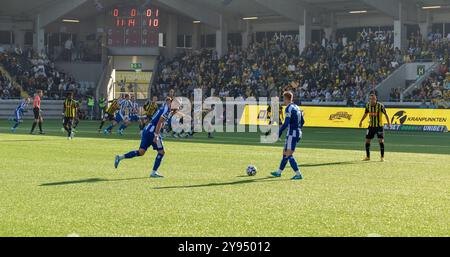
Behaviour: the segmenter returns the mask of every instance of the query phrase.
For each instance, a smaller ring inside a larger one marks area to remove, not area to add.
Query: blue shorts
[[[287,150],[295,151],[296,146],[299,141],[300,141],[301,137],[297,136],[288,135],[287,134],[285,143],[284,148],[285,152]]]
[[[137,115],[130,115],[129,117],[129,121],[134,122],[136,122],[140,120],[139,116]]]
[[[122,122],[123,121],[127,120],[127,117],[126,116],[122,116],[119,112],[115,115],[115,122],[118,123]]]
[[[154,150],[159,151],[164,149],[162,138],[163,137],[159,136],[158,137],[157,143],[154,143],[154,137],[155,137],[154,133],[150,132],[143,131],[141,139],[140,149],[142,149],[147,150],[151,145],[153,149]]]
[[[20,121],[23,114],[21,110],[19,109],[18,108],[15,112],[15,119],[16,121]]]

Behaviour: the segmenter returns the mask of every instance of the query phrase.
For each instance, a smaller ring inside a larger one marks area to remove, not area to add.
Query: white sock
[[[119,160],[121,160],[125,159],[125,156],[123,155],[119,155]]]
[[[299,170],[295,171],[296,175],[301,176],[301,174]]]
[[[277,172],[279,174],[283,173],[282,172],[282,170],[278,169]]]

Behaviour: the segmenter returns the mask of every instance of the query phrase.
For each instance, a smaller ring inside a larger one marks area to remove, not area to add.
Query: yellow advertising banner
[[[301,109],[304,113],[305,121],[305,126],[314,127],[327,127],[350,128],[358,128],[360,120],[364,114],[364,108],[336,107],[328,107],[302,106]],[[450,109],[433,109],[387,108],[387,112],[391,120],[391,124],[406,125],[438,125],[450,127]],[[247,105],[245,108],[240,120],[240,125],[267,125],[269,122],[269,118],[267,114],[267,106]],[[362,125],[367,128],[368,122],[368,117]],[[386,120],[382,121],[387,124]]]
[[[411,109],[391,108],[387,108],[388,113],[392,124],[405,125],[426,125],[445,126],[450,129],[450,109]]]
[[[246,105],[240,120],[240,124],[243,125],[268,125],[269,123],[268,111],[267,113],[268,106],[267,105]]]
[[[122,81],[122,80],[128,83],[133,82],[133,83],[142,84],[148,84],[151,80],[152,72],[148,72],[120,71],[116,71],[115,74],[115,81],[118,82]]]

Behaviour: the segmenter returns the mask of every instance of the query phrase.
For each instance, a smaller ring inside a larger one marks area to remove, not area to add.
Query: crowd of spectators
[[[370,33],[364,37],[359,37],[354,41],[348,41],[344,36],[333,42],[313,43],[308,45],[300,55],[298,45],[294,40],[287,38],[281,40],[267,39],[260,43],[253,43],[246,50],[230,46],[228,54],[219,59],[213,50],[203,50],[195,52],[187,52],[169,61],[161,62],[154,90],[161,96],[166,95],[170,89],[174,89],[177,95],[190,96],[194,88],[201,88],[205,94],[223,97],[264,97],[279,96],[286,87],[290,88],[300,99],[314,101],[340,101],[352,98],[354,102],[364,101],[367,93],[399,66],[403,60],[401,51],[393,48],[393,36],[387,36],[381,39]]]
[[[31,49],[24,51],[17,48],[14,51],[0,52],[0,64],[10,75],[14,81],[16,81],[19,86],[12,94],[10,89],[8,87],[9,94],[2,93],[4,98],[11,97],[20,97],[20,90],[31,96],[35,91],[39,89],[43,90],[45,97],[49,99],[59,99],[64,98],[65,94],[70,91],[74,93],[76,98],[81,98],[93,93],[80,86],[73,77],[66,73],[56,69],[54,63],[44,54],[37,54]],[[1,82],[2,88],[6,88],[3,84],[7,82]]]
[[[12,82],[0,69],[0,99],[5,99],[15,97],[20,97],[20,87],[19,87]]]
[[[411,34],[408,41],[408,49],[403,52],[393,46],[393,33],[387,33],[381,37],[377,33],[358,33],[355,40],[350,42],[344,34],[333,41],[324,40],[320,43],[310,43],[300,54],[297,42],[293,38],[287,37],[280,39],[267,39],[250,44],[246,49],[230,46],[227,54],[219,58],[214,50],[206,49],[195,51],[187,51],[171,60],[161,61],[152,91],[161,96],[165,96],[173,89],[176,95],[191,97],[194,89],[202,89],[205,96],[234,97],[265,97],[278,96],[287,88],[293,91],[297,99],[316,102],[326,102],[347,100],[355,103],[364,102],[368,92],[374,89],[376,85],[386,78],[403,63],[417,61],[438,61],[442,63],[438,74],[434,74],[424,82],[423,86],[413,91],[411,95],[404,97],[400,94],[404,88],[393,88],[389,96],[392,101],[407,100],[420,101],[426,99],[444,99],[448,92],[446,76],[449,63],[450,40],[437,33],[430,33],[426,39],[419,32]],[[0,52],[0,64],[12,76],[12,81],[0,73],[0,98],[19,97],[22,90],[31,94],[41,88],[47,98],[60,99],[70,90],[79,98],[92,93],[87,91],[68,74],[56,69],[54,63],[44,54],[38,54],[30,50],[23,51],[17,48],[10,52]]]
[[[420,87],[415,89],[408,95],[404,97],[404,101],[414,101],[416,102],[421,101],[430,102],[435,105],[443,104],[443,102],[450,102],[450,75],[448,72],[448,67],[446,64],[442,64],[436,71],[432,72],[428,78],[424,81]]]
[[[450,34],[446,37],[439,33],[430,33],[425,39],[419,33],[410,35],[408,54],[404,57],[409,61],[431,61],[440,63],[435,71],[431,73],[426,80],[422,82],[421,86],[415,89],[409,94],[403,97],[403,101],[413,101],[430,102],[433,106],[446,105],[450,102],[450,75],[449,73],[450,59],[449,55],[450,51]]]
[[[425,39],[418,31],[417,33],[413,33],[409,36],[407,53],[404,56],[404,63],[410,62],[427,61],[444,61],[449,60],[450,42],[450,32],[447,37],[443,37],[443,35],[439,33],[434,33],[430,32]]]

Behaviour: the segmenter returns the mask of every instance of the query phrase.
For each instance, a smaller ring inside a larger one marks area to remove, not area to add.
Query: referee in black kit
[[[369,103],[367,103],[365,108],[365,112],[359,124],[359,127],[362,127],[362,124],[366,117],[369,116],[369,126],[366,133],[366,142],[365,146],[366,150],[366,158],[362,159],[365,161],[370,161],[370,147],[371,141],[376,134],[380,145],[381,159],[380,159],[383,163],[384,159],[384,137],[383,118],[383,114],[386,119],[389,128],[390,126],[390,121],[385,108],[382,103],[378,102],[377,97],[375,93],[371,93],[369,99]]]

